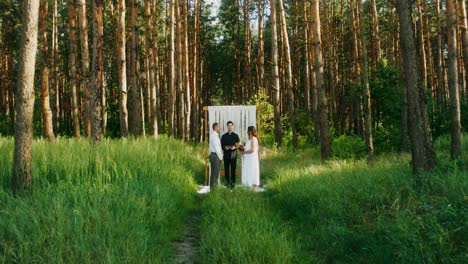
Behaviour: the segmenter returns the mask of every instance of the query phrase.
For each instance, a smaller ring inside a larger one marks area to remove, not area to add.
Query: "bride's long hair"
[[[249,126],[248,129],[248,133],[249,137],[252,136],[252,137],[256,137],[259,143],[259,140],[258,133],[255,127],[253,126]]]

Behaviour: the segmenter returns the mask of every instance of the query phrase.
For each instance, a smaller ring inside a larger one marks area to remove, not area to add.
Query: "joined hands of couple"
[[[236,143],[236,145],[234,146],[225,146],[225,150],[229,150],[234,151],[238,149],[241,153],[241,154],[245,154],[244,151],[244,145],[242,144]]]

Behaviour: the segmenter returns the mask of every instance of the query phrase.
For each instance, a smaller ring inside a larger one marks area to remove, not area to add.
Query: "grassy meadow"
[[[34,140],[33,152],[34,192],[14,199],[10,191],[13,151],[13,138],[0,138],[0,262],[80,263],[102,262],[107,263],[171,263],[176,250],[171,242],[181,239],[188,214],[196,209],[197,251],[196,263],[439,263],[465,263],[468,259],[468,211],[466,190],[468,186],[468,137],[464,136],[463,141],[465,159],[457,163],[449,161],[449,138],[441,138],[436,143],[439,163],[436,171],[426,175],[427,181],[417,183],[411,175],[410,154],[388,154],[379,156],[371,166],[364,160],[333,160],[325,163],[320,161],[319,149],[313,148],[294,151],[286,149],[261,148],[261,180],[267,187],[267,192],[257,193],[241,188],[216,190],[198,198],[194,192],[203,180],[204,166],[204,148],[165,138],[158,140],[106,140],[96,147],[83,139],[58,139],[54,145],[42,140]]]
[[[468,231],[468,208],[466,199],[468,183],[467,157],[459,165],[449,160],[450,141],[446,137],[436,142],[439,161],[438,169],[427,176],[427,182],[417,184],[411,176],[410,155],[391,154],[378,157],[374,164],[369,166],[365,160],[335,160],[325,163],[321,163],[319,149],[297,151],[273,150],[264,149],[261,162],[262,181],[267,184],[268,191],[264,193],[254,193],[241,190],[220,190],[206,198],[202,213],[201,236],[201,252],[202,260],[224,263],[433,263],[466,263],[468,259],[468,244],[466,238]],[[464,136],[464,152],[468,152],[468,137]]]
[[[189,209],[194,206],[194,193],[197,187],[194,177],[195,173],[202,173],[203,167],[196,155],[186,155],[192,148],[174,140],[106,140],[96,147],[83,139],[58,139],[56,143],[51,144],[43,140],[34,140],[33,155],[34,190],[32,194],[14,199],[11,193],[10,183],[12,168],[13,140],[2,138],[0,142],[0,231],[0,263],[9,262],[25,263],[29,262],[48,263],[119,263],[123,262],[138,263],[144,262],[157,263],[167,263],[173,254],[172,241],[180,236],[185,217]]]

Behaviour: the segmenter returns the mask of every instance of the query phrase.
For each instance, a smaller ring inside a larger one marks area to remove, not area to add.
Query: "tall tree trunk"
[[[59,112],[58,103],[58,85],[59,81],[58,74],[58,62],[57,64],[58,56],[58,30],[57,13],[58,15],[57,6],[57,0],[53,0],[52,9],[52,31],[51,52],[51,56],[50,61],[51,67],[51,83],[50,81],[51,86],[49,90],[50,92],[50,99],[52,103],[52,114],[53,128],[57,134],[58,132],[59,125],[58,118],[58,110]]]
[[[96,144],[101,141],[102,133],[101,129],[102,122],[101,118],[102,104],[103,78],[103,40],[103,20],[104,4],[103,0],[93,0],[93,52],[91,86],[92,94],[91,129],[93,143]]]
[[[152,48],[153,57],[150,59],[153,61],[152,64],[153,84],[151,92],[151,110],[152,114],[150,128],[151,126],[150,134],[155,138],[157,138],[159,134],[160,111],[159,104],[159,92],[160,88],[159,69],[158,41],[158,20],[157,5],[157,1],[153,0],[151,4],[153,16],[151,21],[152,25],[151,27],[153,31]]]
[[[297,148],[298,144],[297,132],[296,128],[295,119],[294,107],[293,102],[294,98],[293,97],[293,81],[291,60],[290,49],[288,34],[287,30],[285,13],[283,5],[283,0],[278,0],[278,3],[280,15],[280,23],[282,34],[282,41],[284,46],[285,52],[285,60],[286,82],[286,86],[288,97],[288,103],[289,119],[291,127],[293,134],[293,144],[294,148]]]
[[[374,159],[374,150],[372,132],[372,120],[371,113],[372,109],[371,104],[371,95],[369,81],[368,64],[367,41],[366,36],[363,25],[361,23],[360,28],[360,34],[362,50],[362,56],[361,61],[362,65],[361,70],[362,68],[362,79],[361,84],[363,88],[364,96],[364,123],[365,139],[368,159],[371,163]],[[361,10],[358,15],[359,15],[362,22],[362,0],[358,2],[359,8]]]
[[[191,93],[190,70],[189,66],[190,60],[189,58],[190,54],[188,36],[189,38],[188,29],[188,4],[187,0],[183,0],[182,9],[183,21],[182,19],[183,27],[182,29],[183,33],[183,59],[182,57],[183,63],[183,70],[184,74],[183,75],[185,98],[184,111],[185,109],[184,115],[183,113],[185,126],[184,129],[184,133],[183,137],[185,141],[190,141],[190,137],[191,105]]]
[[[80,128],[79,109],[78,105],[77,84],[77,66],[76,68],[78,50],[77,46],[76,29],[76,19],[75,4],[74,0],[68,0],[69,27],[70,48],[69,55],[69,60],[70,82],[70,86],[72,97],[72,107],[73,125],[74,137],[80,137]]]
[[[198,105],[199,82],[200,74],[199,76],[200,62],[199,48],[200,34],[200,20],[201,0],[194,0],[194,24],[193,47],[192,60],[193,80],[192,84],[193,90],[191,101],[192,110],[191,131],[191,140],[194,141],[198,138],[198,132],[199,128],[198,123],[199,118]]]
[[[169,54],[170,60],[170,64],[169,68],[170,74],[168,85],[169,95],[169,114],[168,112],[169,117],[168,128],[169,136],[174,137],[175,135],[175,106],[176,102],[175,91],[175,81],[176,77],[175,66],[175,25],[176,21],[175,16],[175,2],[179,0],[170,0],[170,56]]]
[[[433,145],[426,106],[424,99],[423,87],[420,83],[417,64],[417,59],[412,19],[410,11],[410,0],[397,0],[396,3],[400,24],[400,37],[402,53],[402,61],[405,74],[406,74],[405,83],[407,87],[409,108],[410,128],[410,135],[412,147],[412,158],[413,170],[417,175],[424,170],[430,170],[434,168],[436,161],[435,151]]]
[[[264,79],[265,72],[264,59],[264,35],[263,14],[263,0],[258,0],[258,53],[257,57],[258,75],[258,84],[257,91],[258,91],[265,88]]]
[[[463,0],[457,0],[458,4],[458,10],[460,15],[459,16],[461,24],[461,31],[463,47],[463,60],[465,68],[465,84],[467,85],[466,90],[468,93],[468,20],[465,1]]]
[[[448,47],[448,80],[450,101],[451,123],[451,159],[459,159],[461,156],[461,122],[460,105],[457,64],[457,7],[456,0],[447,0]]]
[[[424,34],[423,34],[427,51],[427,84],[430,89],[431,89],[433,94],[435,94],[434,73],[433,61],[434,61],[433,57],[431,41],[431,29],[429,21],[429,12],[426,0],[425,0],[421,3],[423,3],[423,8],[424,16],[423,14],[424,24]]]
[[[157,74],[155,71],[156,68],[154,64],[154,51],[155,53],[153,41],[158,41],[154,40],[152,35],[153,31],[152,15],[156,16],[156,14],[152,14],[152,8],[150,0],[145,0],[145,7],[146,39],[145,43],[146,55],[146,60],[148,76],[147,80],[150,92],[147,96],[150,100],[149,105],[150,110],[148,113],[148,117],[150,122],[149,126],[150,130],[150,135],[156,139],[158,135],[157,120],[156,97],[156,82],[155,78]]]
[[[152,117],[156,121],[152,121],[156,123],[156,130],[155,136],[157,137],[159,135],[161,128],[162,113],[161,100],[161,93],[162,95],[160,76],[161,71],[159,59],[158,36],[158,30],[159,32],[158,23],[158,2],[155,0],[153,0],[152,3],[153,14],[156,14],[152,17],[153,29],[153,39],[154,37],[153,44],[153,68],[154,66],[153,72],[155,75],[154,79],[155,83],[155,90],[153,91],[155,100],[152,103],[152,110],[157,115]]]
[[[424,23],[422,15],[422,9],[421,0],[417,0],[418,20],[418,24],[419,36],[418,41],[419,39],[420,59],[422,79],[423,85],[427,86],[427,61],[425,48],[424,35]]]
[[[244,0],[244,56],[244,77],[243,75],[244,83],[244,98],[247,99],[251,97],[252,96],[251,85],[251,76],[250,72],[251,56],[251,52],[250,45],[251,47],[250,38],[250,1],[248,0]]]
[[[52,113],[50,108],[49,87],[49,73],[50,57],[48,45],[47,28],[48,6],[48,0],[41,0],[41,6],[39,26],[40,36],[40,44],[42,56],[42,71],[41,93],[42,105],[42,113],[44,129],[44,134],[46,138],[50,141],[55,141],[54,131],[53,133]]]
[[[243,90],[243,86],[241,83],[241,52],[240,35],[240,31],[241,23],[239,11],[240,7],[240,1],[242,0],[235,0],[236,2],[235,11],[236,9],[236,25],[235,48],[235,52],[234,57],[236,64],[236,76],[235,85],[236,89],[237,103],[240,104],[244,103],[245,99],[243,96],[244,95]]]
[[[282,132],[280,118],[280,95],[281,91],[279,78],[278,57],[278,42],[277,38],[276,5],[276,0],[270,0],[270,12],[271,28],[272,46],[271,50],[272,54],[271,56],[272,64],[272,87],[274,95],[273,99],[274,109],[274,120],[275,140],[276,144],[277,144],[279,148],[282,144]]]
[[[437,64],[437,75],[438,85],[436,95],[438,108],[441,109],[443,106],[443,100],[445,88],[445,84],[444,63],[444,52],[443,35],[442,28],[440,0],[436,0],[436,5],[437,27],[438,36],[437,41],[438,55]]]
[[[318,99],[318,103],[320,126],[320,136],[321,152],[321,156],[323,160],[328,160],[331,156],[330,141],[328,127],[328,104],[325,91],[324,82],[323,57],[321,47],[321,28],[319,6],[319,0],[312,0],[311,5],[311,19],[312,25],[311,32],[313,35],[314,64],[317,87]]]
[[[378,13],[377,9],[376,0],[371,0],[370,2],[371,6],[372,20],[372,34],[371,32],[372,40],[372,52],[371,63],[371,67],[376,67],[376,66],[378,62],[381,58],[381,46],[380,37],[379,26]]]
[[[87,8],[86,0],[76,0],[78,11],[78,16],[80,32],[81,54],[81,62],[82,70],[81,74],[82,78],[82,85],[85,96],[84,105],[84,128],[86,136],[91,137],[91,100],[90,77],[89,55],[88,36]]]
[[[130,60],[130,75],[131,85],[129,91],[129,100],[130,104],[128,105],[129,117],[129,131],[133,136],[137,137],[142,135],[143,130],[142,107],[141,88],[139,85],[139,71],[137,63],[138,35],[138,23],[137,19],[139,8],[138,0],[132,0],[129,2],[130,6],[129,10],[130,14],[130,18],[129,23],[131,28],[129,37],[131,45]]]
[[[126,56],[126,38],[125,21],[126,9],[125,0],[118,0],[118,26],[117,24],[118,32],[117,46],[118,52],[118,67],[119,89],[120,90],[119,95],[120,122],[120,131],[122,137],[128,137],[128,121],[127,98],[127,79]]]
[[[177,121],[178,121],[177,128],[178,134],[179,138],[184,136],[184,85],[184,78],[183,69],[184,71],[183,62],[183,53],[184,45],[183,30],[183,26],[182,19],[183,21],[181,2],[184,0],[177,0],[176,10],[177,32],[177,85],[178,105]]]
[[[310,79],[310,48],[309,37],[310,33],[309,29],[309,25],[306,0],[302,0],[303,15],[304,23],[304,48],[303,46],[304,52],[304,82],[303,80],[304,86],[304,103],[306,110],[309,114],[311,113],[310,92],[310,88],[311,84]]]
[[[13,192],[16,193],[23,191],[32,191],[32,150],[33,128],[34,94],[34,83],[35,67],[37,47],[39,7],[39,0],[24,0],[22,7],[22,26],[20,32],[21,36],[19,58],[17,101],[16,106],[17,115],[15,123],[15,134],[14,161],[12,183]]]
[[[361,135],[359,114],[360,114],[359,108],[361,103],[360,101],[360,97],[357,86],[360,84],[361,78],[360,51],[359,52],[360,44],[358,34],[358,20],[356,12],[357,8],[355,3],[359,0],[351,0],[350,3],[351,21],[351,25],[353,40],[353,71],[354,83],[352,88],[353,90],[353,103],[352,101],[353,109],[353,123],[354,133]]]

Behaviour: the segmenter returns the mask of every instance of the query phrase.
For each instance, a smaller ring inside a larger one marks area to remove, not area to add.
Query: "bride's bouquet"
[[[236,143],[236,149],[241,150],[239,151],[244,151],[244,144],[242,143]]]

